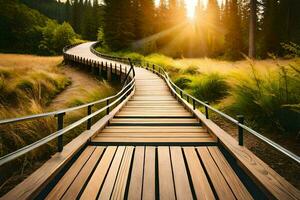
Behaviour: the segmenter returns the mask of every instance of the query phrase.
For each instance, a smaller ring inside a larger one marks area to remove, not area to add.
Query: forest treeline
[[[195,16],[193,20],[187,18],[185,0],[160,0],[157,6],[153,0],[106,0],[102,1],[94,0],[67,0],[63,2],[59,0],[19,0],[24,4],[61,23],[68,22],[82,39],[89,40],[100,40],[105,48],[113,51],[128,50],[134,50],[146,54],[158,52],[174,57],[200,57],[204,56],[213,57],[221,57],[231,59],[241,58],[243,54],[248,54],[249,40],[250,2],[254,1],[256,9],[255,30],[255,46],[258,58],[265,58],[269,52],[281,56],[285,53],[280,43],[294,42],[300,44],[300,0],[225,0],[220,6],[217,0],[198,0],[195,10]]]
[[[66,22],[59,24],[57,21],[50,19],[36,10],[30,8],[16,0],[0,0],[0,52],[19,53],[27,53],[45,55],[56,55],[62,53],[62,48],[76,42],[76,38],[80,36],[76,34],[70,24]]]

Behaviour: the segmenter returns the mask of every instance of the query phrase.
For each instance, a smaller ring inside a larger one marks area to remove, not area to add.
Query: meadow
[[[289,52],[291,52],[289,57],[283,58],[277,58],[271,54],[269,59],[259,60],[251,60],[246,57],[242,60],[234,61],[230,61],[207,58],[184,58],[176,59],[160,54],[151,54],[146,56],[133,52],[109,52],[105,48],[97,47],[98,52],[113,54],[117,56],[128,57],[135,61],[145,61],[157,64],[163,67],[168,73],[175,84],[200,100],[206,101],[215,107],[235,118],[238,115],[244,115],[247,124],[254,129],[259,131],[295,152],[299,154],[298,142],[300,127],[299,123],[300,119],[300,111],[299,107],[300,99],[300,64],[299,51],[300,47],[296,45],[287,45],[283,47]],[[287,139],[291,143],[285,145]]]
[[[98,79],[82,70],[63,65],[61,56],[49,57],[44,57],[29,55],[7,54],[0,54],[0,119],[14,118],[34,114],[43,113],[75,106],[94,101],[114,94],[118,89],[119,85],[109,83],[100,78]],[[49,117],[12,124],[0,125],[0,156],[5,155],[24,146],[32,143],[52,133],[56,130],[56,119],[53,117]],[[0,174],[0,195],[5,193],[24,178],[56,152],[56,140],[45,145],[8,164],[1,167],[1,171],[6,172]],[[66,126],[76,121],[86,115],[86,109],[81,109],[66,115],[64,125]],[[64,144],[68,143],[86,128],[86,123],[67,133],[64,139]],[[97,109],[96,105],[93,109]]]

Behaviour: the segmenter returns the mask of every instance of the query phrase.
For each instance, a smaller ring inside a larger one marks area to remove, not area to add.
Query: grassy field
[[[96,78],[84,71],[66,66],[62,65],[62,57],[43,57],[28,55],[4,54],[0,54],[0,119],[12,118],[26,115],[46,112],[70,107],[97,100],[114,94],[118,89],[118,85],[112,85],[103,80]],[[52,133],[56,130],[56,122],[55,118],[43,118],[10,125],[2,125],[0,128],[0,156],[4,155],[33,142]],[[20,158],[1,167],[1,172],[5,172],[0,174],[0,196],[22,180],[44,161],[48,159],[50,155],[56,152],[56,140],[35,150]],[[66,126],[71,123],[86,115],[86,109],[82,109],[66,115],[64,125]],[[68,132],[64,138],[64,143],[67,143],[83,131],[87,125],[83,124],[76,129]]]
[[[300,137],[300,102],[300,59],[299,57],[300,47],[297,46],[287,49],[291,54],[290,59],[278,59],[270,54],[270,59],[262,60],[252,60],[246,59],[234,62],[207,58],[191,59],[175,59],[159,54],[153,54],[145,56],[132,52],[109,52],[104,48],[98,47],[97,50],[103,53],[107,53],[118,56],[129,57],[134,61],[146,61],[160,65],[167,71],[169,75],[178,86],[202,101],[206,101],[230,115],[234,117],[240,114],[244,115],[246,119],[246,123],[255,129],[263,132],[267,131],[273,133],[272,135],[282,135],[296,139]]]

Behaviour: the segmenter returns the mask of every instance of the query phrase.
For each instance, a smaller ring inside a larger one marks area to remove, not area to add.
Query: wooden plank
[[[170,157],[169,147],[158,147],[158,163],[159,183],[159,193],[160,199],[166,199],[170,200],[172,199],[176,199],[175,196],[174,185],[172,173],[172,169]]]
[[[89,176],[92,172],[97,163],[105,149],[105,147],[96,147],[96,148],[89,160],[86,163],[83,167],[80,172],[72,183],[71,185],[61,199],[69,200],[70,199],[76,199],[81,190],[88,179]]]
[[[211,138],[186,138],[188,137],[182,138],[160,138],[156,137],[150,138],[138,138],[140,137],[132,138],[121,138],[107,137],[103,137],[99,136],[92,139],[92,142],[128,142],[147,143],[158,143],[156,144],[163,143],[205,143],[215,143],[216,141],[215,139]]]
[[[226,180],[234,194],[237,199],[245,200],[249,199],[253,199],[249,192],[248,192],[246,188],[235,173],[218,148],[219,147],[208,147],[208,149],[215,162]]]
[[[174,118],[176,119],[156,118],[143,118],[145,119],[137,118],[129,118],[125,119],[121,118],[115,118],[110,121],[112,123],[152,123],[172,123],[195,123],[199,122],[198,120],[194,119],[184,118],[180,119]]]
[[[114,188],[113,190],[111,199],[116,199],[114,200],[120,199],[124,199],[125,191],[128,178],[129,174],[129,170],[131,165],[132,158],[134,147],[132,146],[127,146],[125,150],[120,168],[118,173],[117,178],[115,182]]]
[[[106,178],[99,196],[98,199],[104,200],[106,199],[110,199],[111,194],[113,190],[113,188],[118,172],[125,149],[125,147],[123,146],[119,146],[121,147],[118,147],[117,151],[110,168]]]
[[[155,147],[145,147],[145,154],[144,173],[143,188],[142,199],[145,200],[151,200],[155,199],[156,194],[155,191],[155,177],[156,179],[155,170]]]
[[[212,137],[207,133],[172,133],[174,132],[166,133],[158,133],[160,132],[154,133],[149,133],[146,132],[142,133],[102,133],[97,136],[106,137],[143,137],[147,138],[152,137],[202,137],[200,138],[207,137]]]
[[[209,182],[203,169],[198,158],[196,151],[194,147],[183,147],[184,152],[186,159],[188,167],[191,177],[193,185],[193,186],[197,199],[204,199],[211,200],[215,199],[213,192],[210,186]]]
[[[104,181],[104,179],[108,171],[113,158],[117,149],[117,147],[115,146],[110,146],[108,147],[107,147],[101,160],[87,185],[82,194],[80,198],[81,200],[85,200],[96,199],[98,193]]]
[[[92,154],[96,147],[88,146],[81,154],[79,157],[70,168],[59,181],[51,191],[46,198],[47,199],[60,199],[66,191],[76,177],[80,171]]]
[[[141,147],[139,146],[135,148],[135,150],[133,164],[131,177],[128,194],[128,199],[133,200],[138,200],[142,198],[142,191],[143,179],[144,159],[144,155],[145,147]]]
[[[175,190],[177,199],[185,199],[185,200],[189,199],[193,199],[193,197],[188,178],[187,172],[184,161],[182,153],[181,147],[170,147],[171,157],[172,164],[174,177]]]
[[[210,131],[212,133],[217,136],[220,142],[231,154],[235,159],[236,157],[237,162],[242,168],[252,179],[265,193],[269,198],[284,199],[300,199],[300,191],[293,186],[276,172],[244,146],[239,146],[236,140],[210,120],[207,120],[201,112],[197,110],[193,110],[192,106],[185,104],[203,123]]]
[[[142,127],[136,126],[121,126],[123,127],[115,126],[108,126],[101,132],[104,133],[171,133],[169,132],[176,133],[186,133],[184,132],[191,133],[207,133],[207,130],[198,126],[189,126],[191,127],[186,126],[182,127],[184,126],[178,127],[179,126],[165,127],[160,127],[150,126],[152,127],[146,126]]]
[[[205,167],[206,170],[211,180],[215,190],[219,198],[228,199],[235,199],[235,197],[229,186],[224,177],[215,163],[210,154],[208,151],[207,147],[198,147],[196,148]]]

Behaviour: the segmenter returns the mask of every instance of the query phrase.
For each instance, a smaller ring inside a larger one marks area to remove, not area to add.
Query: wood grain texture
[[[120,166],[117,177],[115,183],[111,198],[113,200],[124,199],[125,191],[126,185],[127,187],[127,182],[129,174],[131,163],[134,147],[132,146],[127,146],[124,153],[121,165]]]
[[[171,157],[173,170],[174,178],[175,190],[176,194],[176,198],[179,200],[184,200],[193,199],[192,192],[189,183],[187,172],[184,161],[182,151],[180,147],[170,147]]]
[[[143,188],[142,199],[145,200],[150,200],[155,199],[155,181],[156,177],[155,172],[156,168],[155,167],[155,147],[145,147],[145,156],[144,173]]]
[[[173,178],[172,171],[172,169],[170,157],[169,147],[158,147],[158,164],[159,192],[160,199],[167,199],[169,200],[176,199],[175,195]]]
[[[249,192],[248,192],[246,188],[235,173],[218,148],[219,147],[208,147],[208,149],[212,157],[223,175],[234,194],[236,198],[242,200],[253,199]]]
[[[198,147],[197,150],[199,154],[200,158],[203,163],[206,170],[211,180],[215,190],[217,194],[220,199],[227,199],[225,200],[235,199],[235,197],[226,181],[224,177],[220,171],[218,167],[215,163],[206,147]]]
[[[119,146],[121,147],[118,147],[116,154],[110,168],[104,183],[102,189],[98,198],[100,200],[110,199],[111,193],[112,193],[115,181],[118,174],[119,168],[120,167],[123,156],[125,149],[125,147],[123,146]]]
[[[128,199],[134,200],[138,200],[142,198],[142,188],[143,184],[144,164],[144,159],[145,147],[140,147],[140,146],[135,148],[134,158],[133,162],[132,171],[129,188],[128,195]]]
[[[91,178],[83,192],[80,198],[82,200],[89,200],[96,199],[97,195],[100,190],[100,188],[102,185],[104,181],[104,179],[108,171],[113,158],[117,149],[117,147],[115,146],[109,146],[111,147],[107,147],[105,152],[100,162],[94,172]]]
[[[51,191],[46,198],[47,200],[54,199],[60,199],[64,194],[76,177],[79,173],[82,168],[85,164],[92,154],[96,147],[94,147],[90,146],[86,148],[81,155],[59,181]]]
[[[88,179],[88,178],[91,174],[97,163],[105,149],[105,147],[96,147],[95,151],[93,153],[89,159],[85,164],[78,175],[77,176],[61,199],[67,200],[72,199],[76,199],[84,185]]]
[[[193,185],[194,189],[197,199],[202,199],[211,200],[215,199],[214,195],[208,180],[199,159],[198,158],[196,151],[194,147],[184,147],[183,150],[186,158],[189,171],[190,172]]]

